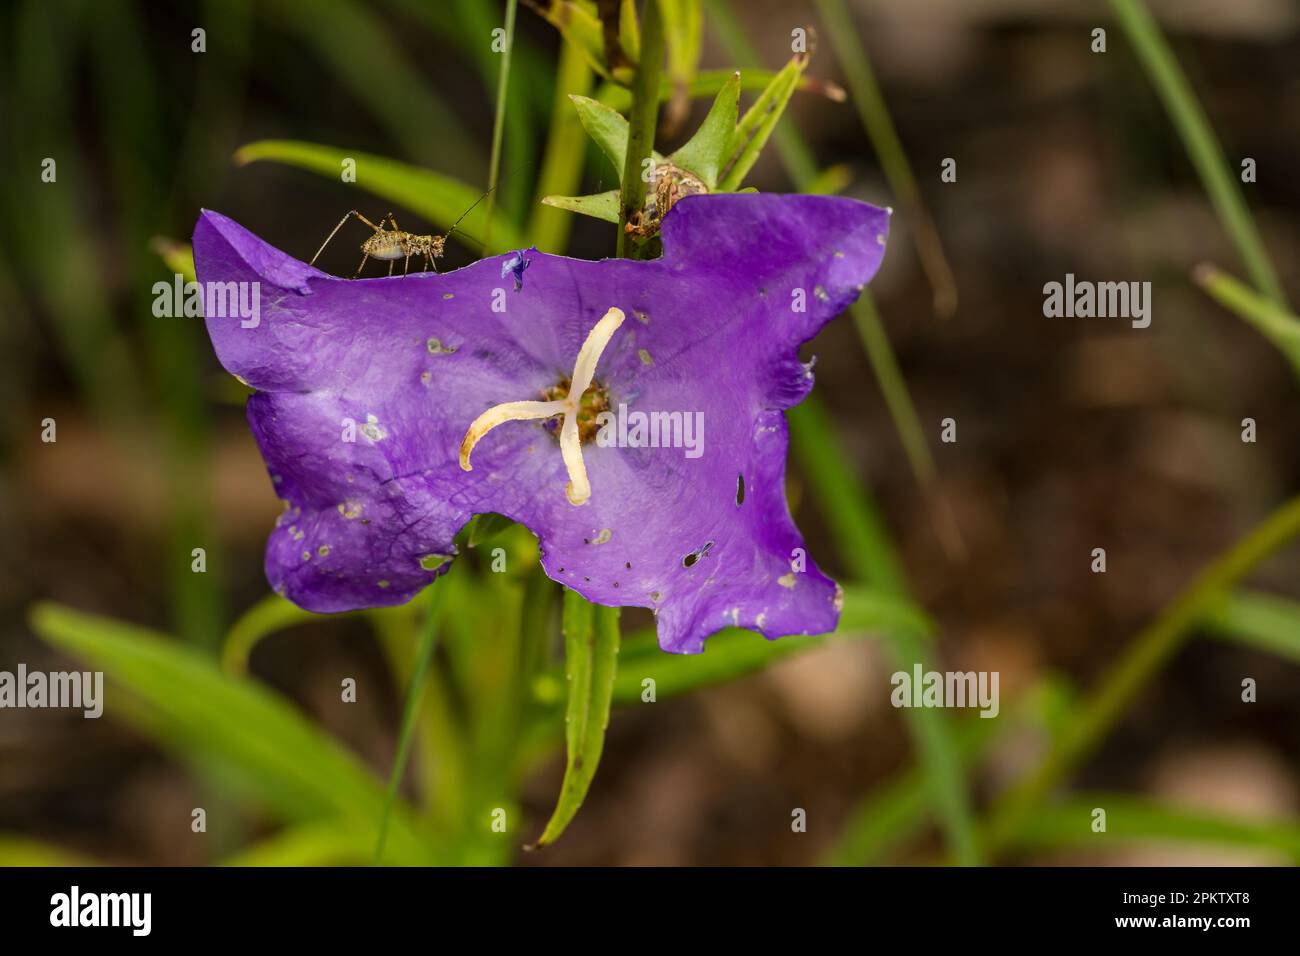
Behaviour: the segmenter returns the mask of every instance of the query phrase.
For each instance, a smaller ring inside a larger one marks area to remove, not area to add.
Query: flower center
[[[580,444],[587,444],[594,440],[601,426],[598,417],[610,409],[608,388],[598,381],[594,381],[581,396],[577,418]],[[564,400],[571,388],[571,379],[566,376],[554,385],[543,391],[543,396],[546,401]],[[558,415],[543,424],[558,441],[562,424],[562,417]]]
[[[598,429],[596,419],[600,412],[608,409],[608,395],[604,386],[593,386],[594,375],[599,358],[626,316],[619,308],[611,307],[589,333],[576,358],[572,375],[544,392],[548,400],[510,402],[493,406],[476,418],[467,431],[460,446],[459,458],[461,469],[472,471],[470,460],[473,449],[488,431],[508,421],[541,420],[562,416],[559,432],[560,448],[568,476],[566,496],[572,505],[582,505],[590,498],[591,490],[582,454],[582,443],[594,436]]]

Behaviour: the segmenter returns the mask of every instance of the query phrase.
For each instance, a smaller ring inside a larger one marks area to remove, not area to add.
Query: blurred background
[[[882,270],[871,288],[935,463],[933,480],[919,481],[850,316],[832,323],[806,351],[817,356],[817,389],[850,468],[874,501],[918,604],[937,621],[937,659],[946,670],[998,670],[1005,713],[1021,697],[1067,708],[1199,571],[1300,485],[1297,372],[1266,339],[1194,286],[1189,271],[1203,261],[1242,276],[1242,266],[1141,64],[1104,3],[1033,0],[852,0],[847,12],[884,95],[934,231],[899,201],[856,112],[852,78],[821,4],[750,0],[705,6],[700,69],[784,65],[796,25],[816,31],[809,88],[796,91],[782,123],[803,138],[826,188],[900,210]],[[444,231],[446,224],[301,167],[233,160],[239,147],[259,140],[298,140],[389,157],[486,189],[499,58],[489,48],[503,2],[53,2],[16,0],[0,10],[3,254],[0,258],[0,668],[66,669],[73,660],[35,635],[27,613],[41,599],[152,628],[214,655],[231,623],[266,596],[262,545],[280,509],[243,416],[241,392],[216,363],[200,320],[153,317],[153,283],[170,280],[200,208],[217,209],[304,261],[348,208],[396,215],[411,232]],[[516,839],[501,860],[529,865],[928,862],[943,853],[940,829],[920,822],[901,840],[870,840],[894,786],[904,796],[916,757],[902,714],[889,705],[891,658],[880,639],[829,642],[733,682],[614,713],[594,787],[567,835],[545,853],[523,854]],[[1300,668],[1296,652],[1271,653],[1208,626],[1166,664],[1070,781],[1080,791],[1114,793],[1239,825],[1255,839],[1051,839],[1048,828],[997,855],[1004,863],[1288,863],[1300,853]],[[0,847],[118,863],[201,864],[225,857],[278,830],[277,815],[239,797],[241,824],[190,834],[191,807],[220,805],[210,768],[112,712],[99,721],[55,710],[0,710]],[[1257,160],[1258,180],[1242,187],[1284,288],[1300,296],[1300,8],[1285,0],[1151,3],[1235,170],[1244,156]],[[404,696],[365,620],[303,621],[258,643],[248,669],[387,780]],[[518,11],[496,207],[523,230],[544,226],[551,244],[585,259],[613,255],[613,226],[538,207],[552,134],[574,120],[564,95],[601,87],[552,26],[525,3]],[[1042,285],[1065,276],[1154,283],[1153,325],[1137,331],[1121,320],[1043,318]],[[1046,730],[1005,718],[968,777],[976,812],[1044,753]],[[791,463],[790,503],[819,563],[834,576],[854,575],[798,461]],[[516,799],[534,830],[551,810],[564,764],[554,747],[523,774]],[[1295,547],[1252,576],[1252,589],[1300,600]],[[583,147],[569,172],[582,193],[616,187],[617,177],[595,148]],[[770,147],[747,181],[765,191],[796,191],[789,160]],[[677,146],[708,110],[706,95],[682,118],[661,117],[659,148]],[[339,275],[354,269],[357,227],[320,264]],[[478,249],[450,243],[447,265],[471,262]],[[358,704],[338,700],[343,676],[359,680]],[[196,542],[207,547],[207,573],[190,572]],[[1242,678],[1258,680],[1258,702],[1241,703]],[[1088,570],[1095,547],[1107,549],[1107,573]],[[791,832],[792,807],[807,810],[807,833]],[[956,420],[957,442],[939,442],[942,419]],[[57,159],[57,182],[41,182],[43,158]],[[1244,417],[1257,421],[1258,441],[1240,441]],[[1091,51],[1096,26],[1108,29],[1106,53]],[[956,158],[956,182],[940,181],[943,159]],[[45,418],[57,421],[57,443],[41,442]],[[935,293],[951,286],[959,297],[950,311]],[[193,52],[193,28],[205,29],[206,51]],[[844,850],[854,832],[872,851]]]

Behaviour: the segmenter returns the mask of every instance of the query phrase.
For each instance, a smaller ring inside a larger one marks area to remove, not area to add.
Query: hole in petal
[[[693,566],[702,558],[707,555],[714,543],[711,539],[700,548],[685,555],[682,560],[683,566],[689,568]]]
[[[745,498],[745,484],[743,474],[739,474],[737,482],[736,501],[737,506],[742,506]]]

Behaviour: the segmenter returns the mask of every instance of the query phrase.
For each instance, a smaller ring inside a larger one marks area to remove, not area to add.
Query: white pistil
[[[474,420],[461,443],[459,457],[461,469],[471,471],[470,457],[473,449],[488,431],[508,421],[546,419],[560,414],[564,416],[560,434],[561,453],[568,475],[566,497],[572,505],[582,505],[590,498],[591,490],[582,454],[578,418],[582,397],[592,382],[600,356],[626,316],[619,308],[611,307],[589,333],[577,356],[568,393],[564,399],[553,401],[518,401],[493,406]]]

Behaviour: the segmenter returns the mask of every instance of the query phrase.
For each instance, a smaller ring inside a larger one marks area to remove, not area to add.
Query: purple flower
[[[663,649],[698,653],[708,635],[728,625],[754,628],[768,637],[831,631],[838,620],[839,590],[806,556],[783,494],[787,437],[783,411],[808,394],[813,375],[796,350],[853,300],[880,265],[888,224],[887,212],[857,201],[829,197],[734,194],[684,198],[664,221],[662,259],[585,261],[530,251],[528,288],[507,296],[499,285],[511,256],[490,258],[453,272],[351,281],[334,278],[284,254],[220,214],[204,211],[194,233],[195,268],[202,283],[260,283],[261,321],[253,328],[235,318],[207,317],[207,327],[221,364],[255,390],[246,412],[285,510],[268,542],[265,570],[275,590],[310,611],[330,612],[405,602],[447,569],[455,535],[474,514],[496,512],[525,525],[539,537],[544,572],[595,603],[653,608]]]

